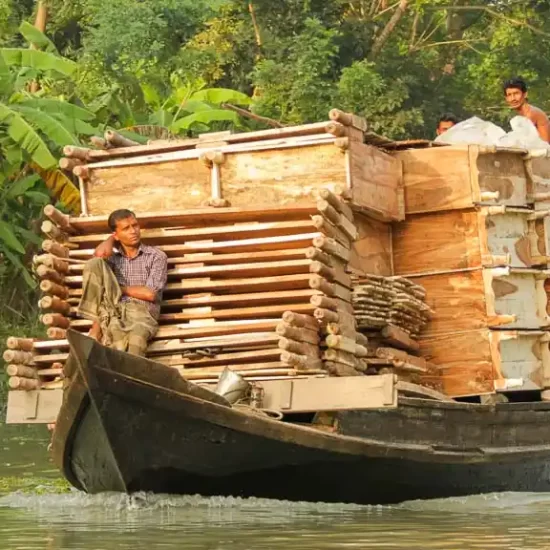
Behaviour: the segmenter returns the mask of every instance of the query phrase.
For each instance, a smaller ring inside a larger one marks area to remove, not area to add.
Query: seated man
[[[78,315],[94,321],[89,335],[106,345],[139,356],[145,355],[148,342],[155,334],[158,328],[157,320],[160,312],[160,303],[167,278],[167,257],[165,253],[154,247],[141,244],[139,223],[132,211],[123,209],[112,212],[108,219],[108,224],[113,234],[96,248],[93,259],[85,265],[83,279],[83,294],[78,309]]]

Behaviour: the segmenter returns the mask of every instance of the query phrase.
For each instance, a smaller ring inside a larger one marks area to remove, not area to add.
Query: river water
[[[0,426],[0,549],[21,550],[46,549],[50,550],[179,549],[191,550],[336,549],[444,549],[457,550],[480,549],[550,550],[550,493],[505,493],[463,498],[410,502],[395,506],[362,506],[313,503],[294,503],[258,499],[204,498],[197,496],[180,496],[137,494],[132,496],[109,494],[89,496],[67,488],[47,456],[48,435],[45,426]]]

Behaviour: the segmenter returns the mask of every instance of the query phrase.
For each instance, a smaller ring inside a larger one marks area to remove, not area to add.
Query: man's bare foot
[[[92,338],[99,342],[100,340],[101,342],[102,333],[100,325],[97,321],[94,321],[88,335]]]

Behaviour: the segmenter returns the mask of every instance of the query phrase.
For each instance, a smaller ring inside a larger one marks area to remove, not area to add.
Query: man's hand
[[[157,293],[151,289],[145,286],[128,286],[126,287],[121,287],[122,294],[133,298],[141,300],[151,302],[155,302]]]
[[[113,236],[111,236],[95,248],[94,257],[106,259],[112,256],[115,240]]]

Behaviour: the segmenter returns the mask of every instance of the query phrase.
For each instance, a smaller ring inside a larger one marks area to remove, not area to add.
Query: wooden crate
[[[502,268],[486,268],[473,270],[413,277],[412,280],[426,289],[428,305],[434,310],[434,315],[425,332],[426,336],[474,330],[490,327],[532,329],[550,326],[550,318],[547,312],[548,300],[544,286],[545,279],[550,276],[548,271]]]
[[[518,268],[547,267],[550,259],[550,234],[549,217],[533,210],[502,206],[495,206],[410,215],[405,221],[394,225],[393,234],[393,255],[395,274],[404,275],[449,270],[453,270],[482,267],[507,266]]]
[[[421,355],[439,367],[440,377],[445,393],[454,397],[492,393],[496,391],[516,391],[541,389],[549,386],[550,354],[548,346],[549,333],[541,331],[509,331],[481,329],[467,332],[458,332],[439,335],[426,336],[420,339],[420,349]]]
[[[499,150],[494,148],[471,145],[469,146],[453,146],[401,151],[395,153],[396,158],[403,162],[403,179],[405,190],[405,206],[406,214],[468,208],[480,203],[489,204],[502,204],[512,206],[525,206],[529,204],[528,191],[528,180],[523,158],[524,151]]]
[[[348,190],[354,208],[383,220],[401,220],[404,216],[401,161],[375,148],[359,142],[338,139],[328,134],[314,136],[265,140],[234,144],[218,144],[206,150],[190,148],[182,141],[182,149],[163,153],[149,154],[147,146],[143,146],[143,153],[138,155],[133,147],[132,156],[87,164],[88,177],[81,182],[84,193],[83,212],[88,215],[103,215],[123,206],[139,212],[170,210],[204,207],[213,201],[224,201],[234,207],[284,207],[310,205],[317,197],[317,191],[322,188]]]

